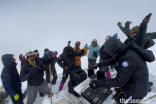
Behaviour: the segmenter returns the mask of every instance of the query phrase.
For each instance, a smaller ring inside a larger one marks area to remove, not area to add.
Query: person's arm
[[[146,37],[147,36],[151,37],[151,39],[156,39],[156,32],[151,32],[153,33],[146,33]]]
[[[130,31],[130,24],[133,22],[127,21],[125,24],[125,35],[130,39],[131,38],[129,33]]]
[[[63,60],[61,55],[60,55],[57,60],[58,65],[62,68],[64,69],[65,67],[63,63],[62,62]]]
[[[2,82],[6,92],[11,96],[13,97],[14,96],[17,94],[15,90],[12,85],[13,85],[12,80],[13,80],[10,75],[9,73],[4,73],[6,74],[3,74],[1,78],[2,78]]]
[[[104,87],[121,87],[125,85],[136,70],[137,68],[138,70],[138,64],[137,60],[134,60],[136,59],[132,57],[130,58],[129,58],[120,62],[119,67],[119,69],[116,77],[111,79],[101,79],[97,80],[98,85]],[[129,66],[123,66],[124,63],[128,65]]]
[[[142,48],[144,47],[147,42],[148,41],[146,37],[147,25],[150,19],[151,15],[151,12],[149,15],[145,17],[140,25],[139,30],[139,34],[138,34],[136,42],[139,47]]]
[[[99,63],[98,62],[98,66],[107,66],[116,64],[119,58],[117,57],[119,56],[116,56],[110,59],[106,60],[105,60]]]
[[[90,49],[91,45],[87,47],[88,51]]]
[[[42,61],[44,64],[51,62],[51,61],[55,59],[51,57],[49,59],[44,57],[43,56]]]
[[[83,48],[84,52],[85,51],[83,55],[84,56],[86,56],[88,51],[87,48]]]
[[[20,73],[20,78],[21,82],[23,82],[27,80],[28,78],[28,73],[26,71],[26,66],[24,65],[22,65]]]

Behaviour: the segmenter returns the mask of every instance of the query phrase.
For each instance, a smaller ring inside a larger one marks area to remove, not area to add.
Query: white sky
[[[153,13],[149,24],[147,32],[156,32],[156,1],[154,0],[108,0],[63,0],[46,0],[48,1],[42,0],[0,0],[0,56],[7,53],[15,54],[16,61],[18,64],[18,70],[20,70],[19,54],[25,54],[26,51],[38,49],[42,57],[45,48],[48,48],[53,51],[56,50],[58,51],[58,54],[61,54],[63,49],[67,44],[68,40],[71,40],[71,44],[73,47],[76,41],[81,41],[81,48],[83,48],[86,43],[90,44],[93,39],[97,39],[100,46],[104,43],[105,37],[108,35],[112,35],[117,33],[123,42],[126,38],[126,37],[117,26],[117,22],[123,22],[123,26],[126,21],[132,21],[131,27],[135,26],[140,24],[145,16],[150,13]],[[87,69],[87,57],[82,57],[82,67]],[[0,62],[0,71],[3,67],[2,62]],[[56,66],[57,70],[62,70],[57,64]]]

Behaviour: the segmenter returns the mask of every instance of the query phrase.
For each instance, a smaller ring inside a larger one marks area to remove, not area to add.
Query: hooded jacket
[[[117,62],[118,60],[118,72],[116,77],[112,79],[100,79],[97,81],[99,86],[106,87],[121,87],[123,90],[124,91],[131,96],[137,98],[142,98],[146,96],[148,91],[148,88],[149,74],[147,65],[143,58],[135,51],[130,48],[126,48],[128,49],[122,53],[123,54],[119,56]],[[124,48],[128,46],[122,43],[118,40],[111,38],[107,41],[106,46],[106,51],[109,55],[114,56],[114,51],[117,50],[119,55],[120,51],[124,49]],[[117,49],[115,49],[111,48],[115,46],[119,48]],[[102,64],[103,63],[99,64],[102,65]]]
[[[59,66],[65,70],[65,67],[68,66],[68,72],[70,72],[70,71],[75,69],[75,56],[82,56],[85,54],[80,51],[74,51],[72,47],[65,47],[63,53],[58,57],[57,62]],[[72,52],[72,54],[70,55],[67,53]]]
[[[15,92],[21,88],[21,84],[20,79],[18,72],[16,68],[16,62],[14,65],[12,62],[13,56],[10,54],[6,54],[2,56],[2,60],[4,67],[2,71],[1,76],[2,83],[7,93],[12,97],[16,95],[17,93]]]
[[[95,39],[92,41],[96,43],[96,46],[94,47],[91,45],[86,48],[89,50],[88,57],[90,59],[97,59],[97,57],[93,57],[93,52],[95,51],[99,57],[100,53],[99,52],[100,46],[98,44],[96,39]]]
[[[105,48],[105,44],[103,45],[102,45],[99,51],[100,53],[100,59],[102,60],[106,60],[111,58],[113,58],[109,55],[104,51],[105,52],[101,51]]]

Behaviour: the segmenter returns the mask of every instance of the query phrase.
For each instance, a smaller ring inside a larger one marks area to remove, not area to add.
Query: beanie
[[[139,26],[135,26],[130,30],[136,32],[139,34]]]
[[[80,46],[80,41],[78,41],[74,44]]]
[[[43,50],[45,51],[43,52],[46,52],[50,50],[47,48]]]

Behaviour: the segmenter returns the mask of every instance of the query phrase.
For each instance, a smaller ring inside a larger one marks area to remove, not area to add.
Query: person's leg
[[[111,79],[111,74],[109,70],[105,72],[107,73],[106,74],[107,78]]]
[[[62,81],[60,83],[59,90],[60,92],[63,88],[64,84],[66,81],[68,77],[68,74],[66,70],[64,68],[63,73]]]
[[[90,67],[90,63],[91,61],[88,57],[88,70]]]
[[[48,87],[48,85],[45,79],[44,79],[42,84],[39,86],[38,85],[38,90],[45,95],[49,95],[47,96],[49,97],[53,96],[53,92],[51,96],[49,85]]]
[[[20,104],[24,104],[23,101],[23,94],[21,88],[16,92],[19,94],[19,102]]]
[[[57,74],[55,67],[53,67],[52,70],[52,74],[53,78],[52,82],[53,86],[55,83],[56,85],[57,77],[58,79]]]
[[[96,59],[92,59],[91,64],[91,69],[92,67],[93,66],[96,64]]]
[[[27,104],[33,104],[35,101],[37,97],[38,91],[38,86],[29,86],[28,84],[27,89],[27,96],[28,94],[27,100]]]
[[[45,70],[46,74],[46,79],[47,83],[50,83],[50,73],[49,68],[48,66],[46,72]]]

